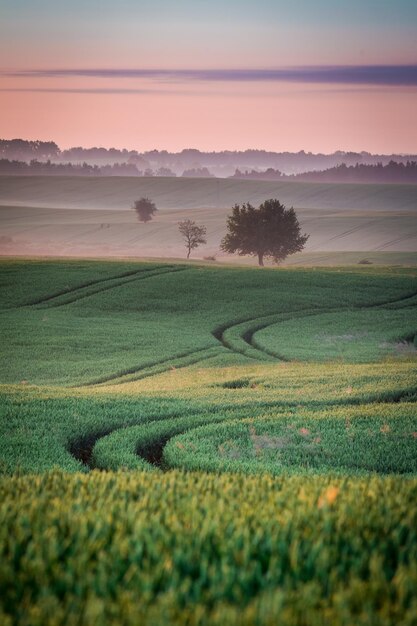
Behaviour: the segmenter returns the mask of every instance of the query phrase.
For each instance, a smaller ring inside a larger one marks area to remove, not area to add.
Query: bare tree
[[[195,221],[193,221],[188,219],[183,221],[179,222],[178,227],[181,234],[184,240],[187,251],[187,259],[189,258],[192,250],[197,248],[200,244],[206,244],[206,228],[204,225],[198,226]]]

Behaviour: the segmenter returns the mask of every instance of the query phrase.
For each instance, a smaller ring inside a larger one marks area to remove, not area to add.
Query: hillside
[[[311,208],[403,210],[415,209],[417,202],[417,189],[416,185],[347,184],[262,181],[223,179],[197,179],[152,177],[148,178],[114,177],[21,177],[5,176],[0,178],[0,204],[27,204],[31,206],[46,206],[60,208],[80,208],[125,209],[130,207],[136,198],[148,195],[161,209],[211,207],[229,207],[236,203],[249,202],[257,204],[268,198],[277,197],[286,205],[292,205],[296,208]]]
[[[183,258],[184,250],[177,226],[180,220],[190,218],[207,226],[207,245],[193,253],[194,258],[215,255],[218,261],[251,262],[255,260],[221,254],[218,248],[225,232],[227,215],[234,204],[249,201],[256,205],[266,198],[277,197],[288,206],[294,205],[303,228],[310,236],[305,252],[288,259],[288,263],[356,263],[365,256],[373,262],[410,264],[416,262],[417,236],[417,187],[400,185],[345,185],[206,179],[190,180],[154,178],[145,179],[119,178],[82,178],[0,177],[0,219],[2,226],[1,255],[115,256]],[[131,208],[134,199],[147,195],[155,201],[159,209],[154,220],[147,225],[139,224]],[[336,258],[334,253],[347,252],[357,253],[349,257]],[[396,254],[388,258],[385,253]]]
[[[0,466],[0,553],[3,557],[0,623],[19,626],[138,626],[238,626],[305,625],[298,617],[313,614],[313,624],[414,624],[417,546],[417,509],[411,505],[417,493],[416,344],[416,268],[274,269],[210,267],[206,265],[120,261],[3,259],[0,264],[1,305]]]

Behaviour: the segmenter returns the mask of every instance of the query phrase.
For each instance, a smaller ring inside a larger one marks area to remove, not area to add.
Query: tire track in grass
[[[100,441],[105,453],[109,442],[111,445],[113,437],[119,443],[126,443],[126,438],[130,446],[129,452],[139,458],[137,469],[147,469],[165,471],[171,469],[164,460],[164,448],[173,437],[193,430],[205,425],[225,422],[229,423],[241,420],[245,409],[253,410],[253,404],[240,407],[235,416],[230,415],[224,416],[222,411],[216,409],[213,413],[209,413],[202,416],[192,416],[172,418],[140,425],[117,431],[103,437]],[[373,403],[380,403],[395,404],[412,397],[412,390],[399,390],[389,396],[374,399]],[[267,403],[272,408],[276,407],[283,411],[284,407],[281,403]],[[361,405],[361,401],[343,403],[350,406]],[[134,457],[129,455],[132,465],[129,469],[136,469]],[[92,449],[95,454],[96,446]],[[104,466],[99,469],[106,469]],[[118,457],[113,457],[114,461]],[[341,403],[332,403],[336,405]],[[108,469],[116,469],[112,467]]]
[[[214,411],[208,411],[207,413],[173,417],[162,419],[154,419],[137,424],[117,428],[96,438],[95,442],[91,448],[87,465],[92,469],[108,470],[112,471],[122,468],[130,470],[168,470],[169,468],[164,464],[163,455],[164,448],[171,438],[204,425],[229,421],[240,420],[242,416],[239,410],[235,416],[225,416],[217,407]]]
[[[84,465],[91,469],[91,459],[92,451],[97,441],[113,432],[114,428],[105,428],[97,430],[80,437],[74,437],[69,443],[67,447],[70,454]]]
[[[116,426],[94,430],[80,437],[74,437],[66,446],[71,455],[89,469],[114,470],[123,467],[127,469],[149,469],[162,468],[162,453],[164,447],[171,437],[208,423],[225,421],[217,407],[202,414],[180,415],[160,419],[156,416],[134,424]],[[212,419],[216,414],[220,415],[218,419]],[[235,419],[240,419],[242,415],[238,414]],[[120,452],[126,456],[121,457]],[[228,419],[233,419],[229,415]],[[232,408],[232,404],[228,408]]]
[[[254,336],[256,332],[273,324],[295,318],[300,318],[333,312],[340,312],[350,309],[342,308],[320,309],[300,312],[294,311],[284,314],[272,314],[268,316],[251,318],[220,327],[212,331],[212,335],[228,350],[256,360],[279,360],[286,361],[290,360],[275,352],[269,351],[258,345]],[[182,368],[199,362],[215,355],[211,348],[203,348],[199,350],[181,353],[167,359],[152,362],[145,365],[135,367],[91,381],[81,386],[90,386],[110,383],[117,384],[137,380],[162,373],[172,368]],[[417,292],[397,299],[355,308],[362,309],[382,307],[411,300],[416,297]],[[142,278],[180,271],[184,271],[190,268],[178,268],[170,266],[162,272],[157,270],[142,270],[150,273]],[[236,339],[241,340],[241,345],[227,336],[228,332],[240,326],[243,333]],[[174,364],[173,361],[178,361],[206,351],[210,352],[206,355],[199,354],[197,358]],[[131,281],[127,280],[115,285],[106,286],[105,290]],[[94,294],[90,293],[82,297],[87,297]],[[130,280],[138,280],[137,276]]]
[[[170,469],[164,462],[163,453],[165,447],[171,438],[208,424],[238,421],[246,417],[251,417],[254,407],[253,402],[236,407],[233,403],[220,407],[208,408],[205,412],[188,415],[178,415],[160,419],[156,416],[135,424],[112,427],[95,430],[81,437],[72,439],[67,447],[68,451],[88,469],[97,469],[105,471],[115,471],[120,469],[137,470],[166,471]],[[362,404],[396,404],[402,402],[414,402],[417,390],[410,387],[373,395],[318,403],[311,407],[314,411],[335,406],[358,406]],[[261,402],[261,408],[265,410],[277,408],[281,411],[299,407],[299,400],[287,403],[278,403],[274,401]],[[235,411],[236,414],[224,414],[228,411]]]
[[[77,386],[78,387],[87,387],[105,385],[109,384],[115,385],[138,380],[163,373],[167,371],[179,369],[195,364],[219,354],[219,346],[210,346],[195,350],[189,351],[174,355],[168,358],[150,362],[132,367],[118,372],[114,374],[107,375]]]
[[[123,286],[130,283],[167,274],[180,272],[188,270],[190,268],[176,268],[174,267],[171,269],[166,268],[158,270],[149,270],[142,272],[137,275],[123,279],[112,280],[110,284],[90,288],[89,286],[84,293],[79,290],[76,294],[72,294],[67,297],[63,296],[57,297],[53,303],[49,303],[45,306],[40,305],[35,308],[55,308],[76,302],[81,300],[112,289]]]
[[[395,299],[386,301],[382,303],[376,303],[368,305],[365,305],[361,307],[355,307],[359,310],[378,308],[384,308],[388,306],[397,304],[401,307],[406,306],[411,306],[414,304],[413,299],[417,297],[417,291],[414,291],[413,293],[405,295],[400,298]]]
[[[207,423],[217,423],[251,416],[254,408],[253,402],[244,403],[237,408],[235,403],[231,401],[220,406],[209,406],[188,415],[180,414],[163,417],[156,415],[129,425],[119,425],[93,429],[89,432],[79,437],[75,436],[71,438],[65,447],[71,455],[89,469],[111,470],[123,467],[130,469],[164,469],[161,462],[163,449],[167,442],[175,435],[184,433]],[[97,446],[104,446],[105,454],[108,458],[108,449],[117,455],[117,465],[109,466],[99,462],[97,458],[93,458]],[[120,465],[119,460],[120,442],[129,443],[128,454],[134,466]],[[258,408],[271,409],[283,405],[273,401],[263,401],[257,404]],[[299,405],[298,399],[296,403],[287,403],[286,407],[294,407]],[[229,410],[234,413],[225,415]]]
[[[259,361],[289,361],[291,360],[275,352],[269,351],[255,342],[254,335],[257,331],[268,327],[274,324],[296,318],[301,318],[326,312],[331,312],[331,309],[317,309],[313,310],[292,311],[284,313],[274,313],[266,316],[256,317],[237,322],[219,327],[212,331],[213,336],[226,348],[230,351],[241,354],[249,358]]]
[[[274,351],[270,351],[258,344],[254,335],[259,331],[272,325],[292,319],[302,319],[306,317],[331,313],[335,313],[382,308],[389,306],[395,308],[395,303],[401,306],[414,306],[414,300],[417,296],[417,291],[392,300],[362,306],[350,307],[339,307],[323,309],[295,310],[289,312],[245,319],[218,327],[212,331],[212,335],[228,350],[256,360],[277,360],[286,362],[292,360]]]
[[[411,300],[416,297],[416,293],[382,303],[378,303],[350,309],[346,307],[330,309],[315,309],[291,311],[286,313],[275,313],[260,317],[248,318],[218,327],[211,332],[212,336],[216,339],[230,352],[239,354],[257,361],[289,361],[292,360],[274,351],[270,351],[257,343],[254,336],[256,332],[274,324],[292,319],[329,313],[380,307]],[[217,355],[218,347],[211,346],[196,350],[184,352],[165,359],[150,362],[92,380],[76,387],[94,386],[110,384],[120,384],[133,381],[160,374],[173,369],[177,369],[189,366]],[[145,276],[133,276],[115,284],[113,279],[107,279],[106,282],[113,280],[112,284],[108,285],[89,293],[81,295],[54,306],[60,306],[133,281],[154,276],[192,269],[186,267],[168,266],[163,271],[157,269],[140,270],[139,274],[146,272]],[[233,336],[236,330],[238,336]]]
[[[272,321],[266,324],[262,323],[257,326],[250,329],[242,335],[242,339],[252,347],[273,357],[282,361],[291,361],[291,359],[283,356],[282,354],[269,350],[257,342],[255,335],[258,331],[278,323],[293,319],[302,319],[313,316],[319,316],[331,313],[347,313],[356,311],[369,310],[377,308],[383,309],[390,305],[400,304],[400,308],[405,308],[402,304],[411,300],[410,307],[413,306],[417,293],[408,296],[404,296],[396,300],[388,301],[384,303],[374,304],[350,308],[342,307],[330,309],[320,309],[305,311],[300,314],[296,312],[287,315],[276,321]],[[396,310],[393,305],[391,309]]]
[[[236,342],[232,336],[232,341],[228,335],[234,331],[239,332],[239,327],[243,327],[257,321],[262,318],[256,317],[254,318],[247,318],[227,324],[216,327],[211,333],[215,339],[220,342],[220,344],[230,352],[241,354],[249,358],[256,360],[267,360],[264,354],[251,353],[250,348],[242,338],[238,335]]]
[[[59,297],[69,294],[75,293],[83,289],[104,283],[140,274],[158,269],[157,267],[152,267],[139,270],[132,270],[119,274],[105,278],[102,278],[88,281],[73,287],[69,287],[50,295],[26,303],[12,308],[21,308],[40,305],[51,301]],[[171,268],[175,266],[167,266]]]

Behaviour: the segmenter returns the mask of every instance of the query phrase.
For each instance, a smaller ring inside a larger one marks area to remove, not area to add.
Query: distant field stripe
[[[309,252],[314,252],[322,246],[340,239],[344,237],[348,236],[364,229],[372,225],[379,220],[375,218],[363,223],[361,223],[351,228],[336,234],[327,239],[309,250]]]
[[[408,234],[385,242],[379,245],[372,249],[372,251],[381,251],[388,247],[389,247],[394,244],[403,242],[403,241],[417,237],[417,232],[415,233]]]
[[[167,358],[132,367],[113,374],[107,375],[80,385],[80,387],[93,386],[110,383],[117,384],[128,382],[155,375],[171,369],[176,369],[197,363],[201,360],[214,356],[218,351],[218,346],[207,346],[202,348],[173,355]],[[204,352],[208,352],[207,356],[203,355]],[[185,359],[187,359],[186,363],[182,362]]]
[[[126,279],[115,279],[108,281],[110,284],[94,286],[86,288],[87,292],[79,291],[70,293],[68,297],[64,294],[55,299],[44,307],[40,306],[38,308],[54,308],[72,303],[95,295],[102,292],[134,282],[170,273],[174,273],[184,271],[189,268],[164,268],[162,269],[147,270],[146,272],[141,272],[131,277],[127,277]]]

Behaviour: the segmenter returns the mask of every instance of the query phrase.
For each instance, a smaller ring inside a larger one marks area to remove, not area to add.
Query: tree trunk
[[[187,255],[187,259],[189,259],[191,251],[189,248]]]
[[[258,260],[259,266],[264,266],[263,259],[263,255],[264,257],[263,253],[258,252]]]

